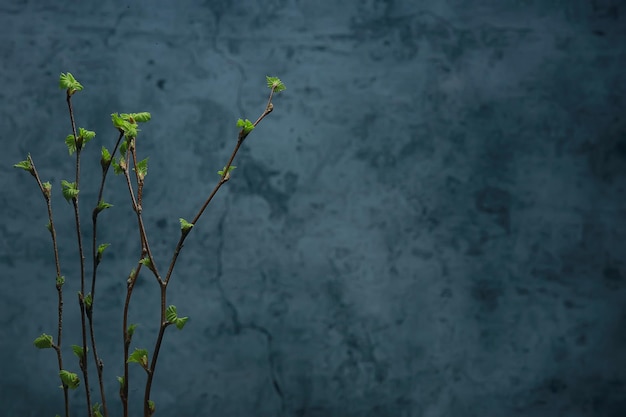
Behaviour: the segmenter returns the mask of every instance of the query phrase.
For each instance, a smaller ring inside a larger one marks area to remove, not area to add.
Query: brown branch
[[[54,225],[51,201],[50,189],[44,186],[37,171],[33,160],[30,155],[27,158],[31,166],[31,173],[35,178],[41,192],[46,202],[49,222],[49,230],[51,234],[54,256],[56,272],[56,287],[58,298],[58,322],[57,343],[53,346],[56,351],[59,371],[63,370],[63,362],[61,348],[62,343],[63,315],[63,295],[62,288],[63,284],[62,279],[57,240],[56,230]],[[70,417],[68,387],[64,382],[62,385],[64,394],[65,416]]]
[[[87,316],[89,320],[89,328],[94,360],[97,369],[99,385],[104,417],[108,417],[108,410],[104,387],[103,374],[103,362],[97,353],[97,351],[93,321],[93,308],[95,301],[96,289],[95,285],[98,265],[99,265],[97,251],[97,220],[99,212],[98,206],[102,200],[104,188],[107,176],[111,163],[123,136],[124,135],[120,133],[112,153],[111,158],[103,167],[102,177],[97,200],[96,205],[92,213],[92,258],[93,266],[91,286],[91,305],[87,310]]]
[[[74,210],[79,255],[81,288],[78,297],[81,314],[81,326],[82,338],[83,356],[79,362],[83,375],[88,413],[87,416],[91,417],[92,413],[90,391],[88,375],[88,368],[86,360],[87,344],[87,334],[85,316],[86,316],[84,299],[85,287],[85,259],[83,249],[79,210],[79,199],[78,194],[72,198]],[[79,141],[77,134],[71,100],[71,94],[68,88],[66,99],[68,106],[75,147],[76,147],[76,170],[75,179],[76,189],[80,191],[80,157],[82,145],[82,139]]]

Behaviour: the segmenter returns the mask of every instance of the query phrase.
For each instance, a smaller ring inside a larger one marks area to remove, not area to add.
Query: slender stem
[[[159,332],[156,340],[151,363],[149,369],[147,369],[147,379],[144,394],[144,417],[149,417],[153,414],[149,406],[151,389],[157,362],[165,330],[169,324],[166,320],[166,298],[167,284],[160,280],[161,305],[160,303],[160,323]]]
[[[128,417],[128,397],[129,375],[129,365],[127,360],[129,356],[129,351],[131,340],[131,336],[128,332],[128,314],[130,302],[136,279],[143,265],[139,262],[137,266],[133,271],[128,278],[127,283],[127,290],[123,313],[123,326],[124,356],[123,364],[124,372],[124,380],[120,390],[120,396],[123,406],[123,417]]]
[[[79,254],[80,272],[80,292],[78,296],[81,315],[81,323],[82,339],[83,355],[79,362],[83,374],[86,396],[86,400],[88,412],[88,417],[92,417],[91,401],[88,374],[88,368],[86,359],[87,349],[87,338],[85,305],[84,301],[85,287],[85,259],[83,250],[81,226],[80,227],[79,201],[77,194],[72,200],[74,211]],[[82,144],[79,144],[71,101],[71,95],[68,90],[66,97],[69,111],[71,124],[76,150],[76,170],[75,179],[76,189],[80,190],[80,157]]]
[[[111,158],[103,167],[103,172],[96,205],[92,214],[92,258],[93,266],[91,286],[91,306],[87,311],[87,316],[89,320],[89,327],[92,349],[98,375],[99,385],[104,417],[108,417],[108,410],[104,387],[103,374],[103,362],[97,353],[93,320],[93,315],[96,292],[96,286],[95,286],[98,264],[99,266],[97,251],[97,220],[99,212],[98,205],[102,200],[104,188],[108,172],[113,158],[124,134],[120,133],[112,153]]]
[[[56,270],[56,287],[58,298],[58,323],[57,342],[54,347],[57,355],[59,371],[63,370],[63,362],[61,348],[62,343],[63,315],[63,295],[62,288],[63,284],[62,279],[57,240],[56,230],[54,225],[51,202],[51,197],[49,191],[44,186],[37,171],[33,160],[29,154],[28,160],[32,168],[32,175],[34,176],[46,202],[49,222],[49,230],[51,234]],[[67,384],[62,383],[64,395],[65,415],[66,417],[70,416],[68,389]]]

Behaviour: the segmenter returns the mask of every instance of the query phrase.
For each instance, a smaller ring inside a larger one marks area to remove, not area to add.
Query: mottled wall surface
[[[50,416],[63,411],[54,352],[35,350],[31,341],[42,332],[56,334],[54,271],[44,203],[31,176],[10,167],[31,152],[42,177],[53,182],[55,212],[66,284],[65,367],[79,371],[69,346],[79,342],[76,249],[71,208],[60,196],[60,181],[72,177],[73,163],[62,143],[70,128],[63,92],[57,88],[59,74],[70,70],[86,88],[73,98],[78,125],[98,132],[83,156],[83,223],[88,226],[99,174],[98,153],[101,144],[111,148],[116,136],[108,117],[113,112],[150,111],[154,119],[141,130],[139,154],[151,157],[144,202],[146,227],[163,270],[178,237],[178,217],[191,218],[211,189],[236,140],[236,118],[256,118],[266,102],[265,75],[278,75],[288,90],[275,99],[275,111],[252,134],[234,164],[239,167],[188,238],[167,297],[191,321],[181,333],[168,328],[153,390],[158,416],[302,416],[485,417],[518,416],[619,417],[626,408],[626,199],[623,194],[626,175],[626,9],[618,0],[287,1],[211,1],[61,2],[8,0],[0,4],[1,131],[3,151],[0,155],[0,261],[3,288],[0,294],[0,416]],[[116,206],[103,214],[99,241],[111,243],[102,266],[96,300],[97,333],[112,414],[119,415],[116,375],[122,374],[121,313],[126,277],[140,255],[136,227],[121,177],[113,177],[105,197]],[[158,292],[153,277],[142,274],[130,318],[139,324],[133,346],[152,349],[158,317]],[[140,403],[142,371],[133,366],[132,402]],[[72,394],[75,415],[84,415],[83,389]]]

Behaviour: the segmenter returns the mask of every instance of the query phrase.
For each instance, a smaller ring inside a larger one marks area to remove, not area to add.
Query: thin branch
[[[167,286],[170,281],[177,260],[186,238],[191,229],[182,232],[180,238],[174,250],[165,280],[163,280],[155,273],[159,282],[161,291],[160,322],[159,332],[156,339],[152,359],[148,373],[144,398],[144,417],[150,417],[152,414],[149,407],[150,393],[160,349],[165,330],[169,324],[166,320],[165,314],[166,308],[166,294]],[[195,225],[202,215],[213,198],[222,186],[229,180],[230,176],[229,169],[233,162],[241,146],[250,132],[241,129],[238,136],[237,142],[226,165],[223,170],[223,173],[213,190],[194,217],[191,223]],[[256,127],[267,115],[273,111],[273,105],[271,101],[276,87],[272,87],[269,98],[264,111],[253,124]]]
[[[96,206],[93,211],[92,216],[92,258],[93,266],[91,286],[91,305],[87,311],[87,316],[89,320],[89,328],[92,347],[94,360],[97,369],[99,385],[104,417],[108,417],[108,410],[104,387],[103,374],[103,362],[97,353],[97,351],[93,321],[93,314],[96,291],[95,281],[96,283],[97,269],[99,265],[97,251],[97,220],[99,212],[98,205],[102,201],[104,188],[107,176],[111,163],[124,134],[120,133],[108,163],[104,166]]]
[[[63,362],[61,349],[62,341],[63,317],[63,295],[62,288],[63,284],[62,279],[57,240],[56,230],[54,224],[52,211],[50,189],[44,186],[37,171],[33,160],[29,154],[28,159],[32,169],[32,174],[35,178],[41,192],[46,202],[49,222],[49,230],[51,234],[56,271],[56,287],[58,298],[58,322],[57,343],[53,346],[56,351],[59,371],[63,370]],[[65,416],[70,417],[68,386],[62,382],[62,386],[64,394]]]
[[[131,336],[128,332],[128,314],[130,302],[137,277],[141,269],[142,265],[139,261],[137,266],[130,274],[127,281],[127,290],[123,313],[123,324],[124,359],[123,363],[124,373],[124,380],[120,390],[120,396],[123,406],[123,417],[128,417],[128,397],[129,375],[129,365],[127,360],[129,356],[129,349],[131,341]]]
[[[86,396],[87,407],[88,411],[87,416],[91,417],[92,413],[90,391],[88,375],[88,368],[86,360],[87,344],[87,334],[85,316],[85,305],[84,301],[85,287],[85,259],[83,251],[82,236],[79,211],[78,194],[71,199],[74,209],[80,265],[80,292],[78,296],[81,315],[81,328],[82,336],[83,356],[79,362],[83,374]],[[80,157],[82,145],[79,146],[71,100],[71,95],[69,89],[66,96],[68,106],[75,147],[76,147],[76,172],[75,179],[76,189],[80,190]]]

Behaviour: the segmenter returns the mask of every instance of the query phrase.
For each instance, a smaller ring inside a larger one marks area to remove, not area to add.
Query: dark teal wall
[[[56,334],[54,273],[44,203],[31,176],[10,167],[30,152],[44,180],[51,180],[63,271],[67,279],[64,351],[67,369],[79,371],[69,346],[79,343],[77,255],[70,207],[60,196],[60,181],[72,177],[73,163],[62,143],[70,128],[63,92],[57,88],[59,73],[71,71],[86,88],[73,98],[78,125],[98,132],[84,154],[81,191],[83,223],[88,226],[99,173],[98,152],[101,145],[111,148],[117,134],[109,122],[111,112],[151,111],[153,118],[139,133],[139,155],[151,157],[144,202],[145,223],[161,270],[165,270],[178,236],[178,217],[190,219],[212,188],[235,143],[237,118],[255,119],[266,103],[265,75],[281,76],[288,90],[275,98],[275,111],[252,133],[234,163],[238,167],[187,240],[167,296],[190,321],[182,333],[168,328],[153,388],[158,416],[308,416],[619,417],[626,408],[626,290],[624,192],[626,173],[626,27],[622,2],[608,0],[309,1],[265,0],[253,2],[197,1],[80,2],[4,1],[0,7],[1,132],[0,192],[1,339],[0,416],[56,415],[63,412],[54,352],[35,350],[31,341],[43,332]],[[96,320],[99,354],[103,357],[111,415],[120,415],[116,376],[122,374],[121,314],[127,276],[140,254],[135,223],[121,177],[111,177],[105,198],[116,206],[102,215],[99,242],[111,242],[101,268],[96,299]],[[152,349],[158,318],[158,291],[153,277],[141,274],[131,310],[131,321],[139,324],[133,346]],[[130,395],[135,408],[142,396],[143,373],[135,366]],[[72,395],[74,415],[84,415],[83,389]]]

